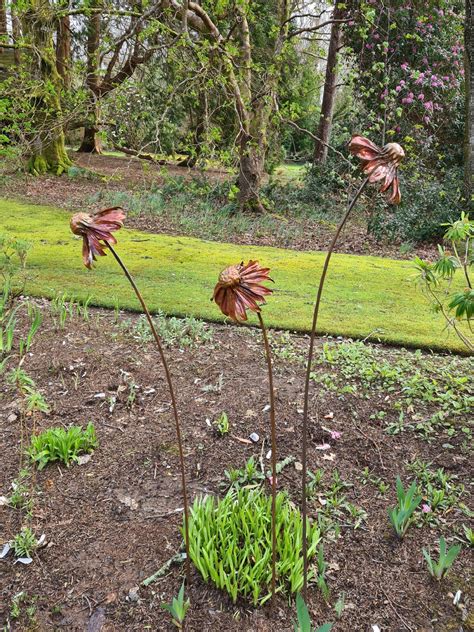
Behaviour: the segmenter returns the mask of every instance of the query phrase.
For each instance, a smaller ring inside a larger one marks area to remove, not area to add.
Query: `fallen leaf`
[[[77,461],[78,465],[83,465],[87,463],[91,460],[92,456],[91,454],[85,454],[87,455],[83,455],[79,456]]]
[[[138,509],[139,504],[138,501],[127,495],[125,495],[119,494],[118,497],[119,501],[123,504],[131,509],[132,511]]]
[[[251,409],[249,409],[246,411],[245,418],[250,418],[257,417],[257,413],[253,410]]]
[[[28,565],[32,563],[33,562],[32,558],[28,557],[20,557],[22,558],[17,558],[14,563],[14,564],[19,563],[26,565]]]
[[[233,435],[230,436],[235,439],[235,440],[245,444],[253,444],[251,443],[253,442],[248,439],[240,437]]]
[[[303,466],[300,462],[296,461],[294,464],[295,470],[298,471],[302,471],[303,467]]]
[[[329,453],[331,454],[324,454],[322,457],[322,459],[329,461],[331,461],[331,462],[335,460],[335,454],[333,453]]]
[[[0,559],[4,558],[8,553],[9,552],[11,547],[9,542],[5,543],[1,552],[0,553]]]
[[[4,496],[0,496],[0,506],[8,505],[9,501],[8,497]]]

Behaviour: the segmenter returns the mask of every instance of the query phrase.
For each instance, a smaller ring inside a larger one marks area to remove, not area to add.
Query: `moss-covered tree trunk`
[[[59,175],[65,171],[72,163],[66,152],[63,128],[63,120],[60,95],[64,84],[57,69],[54,33],[57,27],[57,21],[53,9],[48,0],[29,0],[29,7],[22,13],[23,32],[31,48],[22,58],[23,63],[27,64],[32,75],[37,80],[36,91],[32,97],[35,106],[34,111],[32,149],[28,167],[29,171],[35,175],[48,172]]]
[[[253,110],[248,113],[249,119],[248,132],[241,131],[239,149],[239,174],[238,181],[239,195],[238,199],[241,210],[255,213],[264,212],[265,208],[261,198],[261,189],[263,178],[265,174],[265,159],[268,147],[267,134],[268,121],[270,113],[263,104],[259,104]]]
[[[78,151],[86,153],[94,153],[98,154],[102,153],[101,144],[97,134],[99,130],[98,124],[99,116],[99,102],[98,98],[99,84],[100,51],[101,17],[99,12],[94,12],[88,17],[87,58],[87,72],[86,83],[89,93],[88,119],[84,129],[83,139]],[[100,0],[92,0],[91,7],[95,9],[100,8],[101,4]]]

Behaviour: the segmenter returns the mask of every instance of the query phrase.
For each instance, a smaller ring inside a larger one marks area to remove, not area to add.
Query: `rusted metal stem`
[[[185,534],[186,562],[186,579],[188,586],[190,582],[190,566],[189,543],[189,518],[186,479],[184,456],[180,424],[175,395],[170,372],[168,365],[160,339],[147,306],[132,276],[118,254],[110,243],[106,243],[130,283],[140,303],[149,325],[156,343],[162,362],[171,398],[178,444],[181,474],[182,493],[184,508]]]
[[[276,589],[276,550],[277,546],[276,537],[276,479],[277,475],[276,468],[277,460],[275,410],[275,403],[271,354],[266,327],[260,312],[257,313],[263,337],[266,359],[268,368],[269,384],[270,412],[271,438],[271,462],[272,474],[271,497],[272,539],[272,580],[271,584],[272,600],[272,606],[274,604]]]
[[[303,521],[302,530],[303,583],[303,598],[307,602],[307,586],[308,566],[307,543],[307,496],[306,492],[307,474],[307,446],[308,424],[309,390],[316,332],[321,299],[325,280],[331,257],[340,234],[356,202],[362,193],[368,182],[368,177],[359,188],[350,203],[338,227],[327,252],[318,288],[314,310],[313,317],[305,380],[302,438],[302,517]]]

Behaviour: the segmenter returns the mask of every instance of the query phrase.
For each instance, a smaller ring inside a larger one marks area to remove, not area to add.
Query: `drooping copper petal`
[[[273,280],[268,276],[270,269],[261,267],[258,261],[250,260],[247,264],[243,263],[231,266],[222,271],[214,290],[213,299],[219,307],[223,314],[237,321],[247,321],[247,309],[257,313],[261,311],[258,303],[265,304],[265,296],[272,293],[272,290],[259,284],[263,282]]]
[[[84,265],[90,269],[97,256],[106,256],[105,249],[108,243],[116,244],[117,240],[111,233],[122,228],[125,217],[125,213],[121,207],[114,207],[102,210],[92,215],[81,212],[76,214],[71,217],[70,224],[71,231],[75,234],[83,237],[83,247],[82,252]]]
[[[354,135],[349,144],[349,150],[363,162],[363,170],[371,183],[381,182],[380,187],[381,192],[387,193],[387,201],[391,204],[399,204],[401,200],[398,177],[398,167],[405,155],[403,148],[398,143],[388,143],[382,149],[371,141],[363,136]]]

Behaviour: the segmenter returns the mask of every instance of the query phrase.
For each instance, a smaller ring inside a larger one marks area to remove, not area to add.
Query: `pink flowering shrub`
[[[452,147],[454,138],[462,139],[463,99],[463,2],[456,0],[445,4],[445,8],[434,8],[428,3],[421,3],[416,0],[407,0],[394,10],[375,0],[362,0],[358,5],[361,11],[353,13],[356,26],[345,29],[345,41],[354,51],[354,92],[366,102],[367,129],[372,133],[386,131],[386,139],[409,137],[418,155],[424,148],[432,157],[437,151],[437,147],[448,139]]]

